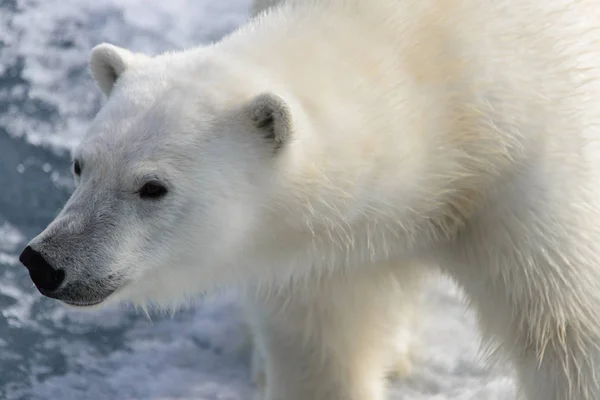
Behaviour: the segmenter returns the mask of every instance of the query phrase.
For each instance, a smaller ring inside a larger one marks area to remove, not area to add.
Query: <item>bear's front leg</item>
[[[495,250],[485,249],[485,254],[494,256],[489,264],[477,265],[467,260],[455,264],[451,272],[462,285],[477,313],[483,337],[490,345],[495,354],[512,361],[516,372],[518,389],[523,399],[530,400],[599,400],[600,395],[600,273],[597,266],[578,262],[565,251],[557,249],[547,250],[541,245],[542,253],[518,248],[518,254],[511,254],[506,246]]]
[[[600,360],[598,332],[594,332],[576,320],[569,321],[568,317],[561,313],[569,313],[548,303],[544,309],[528,310],[524,307],[520,312],[524,315],[518,315],[519,311],[513,310],[513,320],[503,327],[498,323],[500,319],[493,321],[494,313],[479,317],[489,337],[500,339],[501,351],[513,360],[517,375],[517,386],[525,400],[600,400],[600,387],[598,379]],[[495,316],[499,314],[497,308]],[[544,301],[540,296],[540,302]]]
[[[547,303],[544,311],[529,311],[527,321],[521,321],[520,326],[512,324],[512,336],[505,341],[515,363],[519,388],[526,399],[531,400],[600,400],[600,384],[599,380],[600,354],[599,348],[600,342],[599,332],[594,330],[585,320],[584,314],[568,316],[570,311],[555,304]],[[535,312],[546,314],[536,316]],[[557,293],[547,293],[553,297]]]
[[[314,279],[267,293],[250,293],[245,300],[256,346],[263,354],[266,381],[265,396],[267,400],[385,400],[386,376],[401,365],[406,374],[410,369],[410,354],[418,309],[420,280],[410,274],[400,283],[387,267],[382,267],[380,272],[376,266]]]

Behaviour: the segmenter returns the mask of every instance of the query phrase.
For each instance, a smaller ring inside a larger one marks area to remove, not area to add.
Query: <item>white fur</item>
[[[396,272],[387,267],[379,266],[385,272],[376,278],[368,268],[324,277],[320,274],[313,274],[308,278],[310,289],[299,288],[292,282],[280,286],[275,292],[245,288],[246,295],[243,303],[251,332],[252,346],[251,368],[253,380],[260,390],[258,398],[291,400],[312,399],[376,400],[385,398],[385,377],[404,377],[410,374],[412,367],[417,316],[420,312],[418,297],[421,280],[415,269],[408,269],[410,275],[400,277],[405,286],[401,286]],[[256,0],[253,5],[254,16],[277,4],[280,0]]]
[[[406,275],[398,276],[395,266],[380,265],[376,272],[367,269],[335,272],[330,276],[313,277],[298,285],[285,285],[270,292],[246,286],[244,306],[254,335],[255,352],[252,359],[253,377],[260,385],[266,383],[264,390],[267,399],[299,400],[303,399],[326,400],[385,400],[386,376],[407,376],[411,370],[415,331],[418,321],[420,279],[418,270],[405,269]]]
[[[124,282],[104,303],[122,300],[175,302],[200,292],[237,284],[256,289],[258,342],[265,348],[269,400],[298,399],[379,399],[383,398],[381,350],[389,347],[401,320],[413,311],[405,298],[398,314],[388,306],[396,294],[401,298],[412,294],[395,288],[409,288],[429,266],[438,266],[462,286],[476,312],[491,350],[513,362],[522,394],[529,400],[594,400],[600,398],[597,364],[600,360],[600,177],[598,173],[600,117],[600,4],[594,0],[309,0],[287,2],[262,14],[215,45],[125,62],[114,52],[91,55],[112,68],[110,74],[95,77],[109,97],[74,156],[86,160],[79,186],[62,215],[31,244],[52,252],[53,236],[72,228],[90,190],[117,214],[111,238],[97,241],[85,251],[101,254],[88,269],[110,281],[105,270],[117,272]],[[173,185],[166,199],[148,204],[132,195],[143,171],[152,171]],[[274,124],[252,119],[259,98],[276,109]],[[68,280],[78,281],[78,269],[63,265]],[[301,331],[299,322],[309,315],[314,324]],[[380,348],[371,345],[378,340],[388,343]]]

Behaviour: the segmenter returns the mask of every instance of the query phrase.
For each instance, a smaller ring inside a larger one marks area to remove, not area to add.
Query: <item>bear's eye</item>
[[[157,199],[162,197],[167,194],[167,188],[159,182],[155,181],[151,181],[144,184],[138,192],[140,198],[145,199]]]
[[[79,160],[75,160],[73,165],[73,169],[74,173],[76,176],[80,176],[81,174],[81,166]]]

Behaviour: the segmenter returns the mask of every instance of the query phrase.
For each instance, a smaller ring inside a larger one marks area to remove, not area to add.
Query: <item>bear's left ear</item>
[[[105,95],[109,95],[119,77],[136,62],[141,61],[147,57],[141,54],[135,54],[126,49],[107,43],[103,43],[94,47],[90,53],[89,62],[90,69],[93,76],[98,85]]]
[[[282,98],[271,93],[263,93],[253,98],[245,107],[246,114],[249,118],[251,122],[263,135],[265,139],[273,142],[275,148],[281,147],[288,141],[291,136],[293,128],[292,114],[289,106]]]

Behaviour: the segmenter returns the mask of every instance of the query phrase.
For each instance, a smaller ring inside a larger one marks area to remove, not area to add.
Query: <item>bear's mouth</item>
[[[104,302],[115,292],[118,287],[114,281],[109,283],[105,282],[95,281],[83,283],[78,281],[70,284],[56,293],[52,293],[49,297],[56,299],[68,306],[79,308],[84,308],[98,305]]]
[[[87,301],[62,300],[59,301],[61,301],[67,305],[74,307],[81,308],[89,307],[97,305],[103,302],[107,298],[103,298],[103,299]]]

